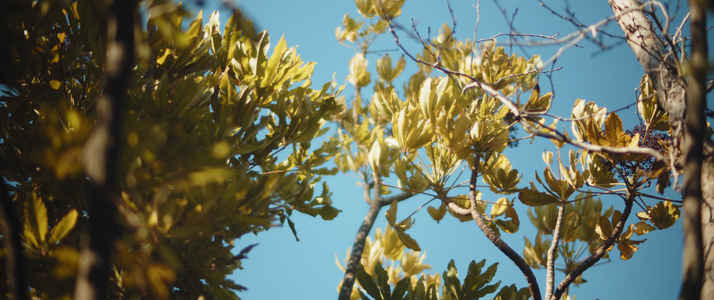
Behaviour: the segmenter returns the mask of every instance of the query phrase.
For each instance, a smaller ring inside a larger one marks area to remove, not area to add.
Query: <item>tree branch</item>
[[[399,202],[410,198],[416,194],[409,192],[404,192],[393,196],[381,199],[380,204],[381,207],[392,205],[390,204],[395,201]]]
[[[682,288],[679,296],[679,300],[699,300],[702,292],[702,288],[704,269],[702,227],[701,215],[702,195],[701,179],[702,175],[704,129],[706,128],[706,120],[704,114],[706,107],[706,100],[705,85],[708,62],[707,54],[706,19],[705,7],[702,1],[690,0],[691,32],[691,76],[688,82],[688,96],[686,100],[685,133],[683,149],[684,163],[683,208],[683,219],[684,241],[682,273]]]
[[[554,285],[554,263],[560,237],[560,234],[565,208],[564,204],[559,204],[558,211],[555,228],[554,229],[551,247],[549,249],[547,255],[547,266],[546,288],[545,299],[549,299],[552,297]]]
[[[107,27],[107,56],[105,68],[106,86],[97,104],[97,122],[85,145],[83,156],[84,169],[91,182],[90,198],[88,207],[89,217],[89,235],[83,242],[75,291],[74,299],[102,299],[106,298],[111,270],[111,253],[115,238],[118,232],[116,205],[120,198],[118,183],[119,147],[123,103],[127,98],[127,91],[134,62],[135,52],[135,27],[138,2],[134,0],[121,1],[115,0],[108,9]]]
[[[471,204],[470,214],[481,230],[491,242],[513,262],[525,276],[528,283],[530,293],[534,300],[540,300],[542,299],[536,278],[531,269],[522,257],[518,254],[491,229],[479,212],[476,197],[476,184],[478,176],[478,167],[479,159],[476,157],[472,171],[469,189],[469,196]]]
[[[345,273],[337,300],[349,300],[352,292],[356,277],[356,271],[362,257],[366,239],[369,234],[378,215],[382,207],[390,205],[392,202],[405,200],[415,195],[410,192],[405,192],[386,198],[381,198],[381,185],[376,174],[375,179],[371,184],[366,182],[367,178],[365,175],[364,197],[369,205],[369,209],[359,229],[354,241],[348,262],[345,269]],[[372,187],[374,190],[374,199],[370,199],[369,192]]]
[[[372,200],[368,211],[359,229],[354,242],[348,263],[347,263],[339,295],[337,300],[349,300],[355,281],[357,267],[362,257],[365,243],[371,229],[382,206]]]
[[[655,159],[666,163],[668,159],[663,154],[651,148],[637,147],[615,147],[595,145],[582,142],[570,138],[559,132],[555,129],[551,128],[537,120],[530,118],[528,119],[532,121],[554,133],[547,133],[537,130],[533,130],[532,134],[564,142],[587,151],[592,152],[614,154],[640,154],[654,157]],[[521,122],[525,128],[531,127],[526,123]]]
[[[625,200],[625,208],[610,236],[600,247],[586,259],[575,267],[561,282],[551,298],[546,300],[556,300],[560,298],[571,283],[586,270],[588,269],[596,263],[606,254],[608,249],[612,246],[620,235],[631,212],[636,193],[629,193]]]
[[[658,102],[669,115],[671,125],[677,126],[676,122],[680,122],[684,114],[684,83],[679,79],[677,69],[672,67],[676,65],[675,57],[669,54],[661,40],[657,35],[649,19],[646,15],[639,0],[608,0],[617,18],[618,23],[626,35],[627,42],[653,83],[658,97]]]

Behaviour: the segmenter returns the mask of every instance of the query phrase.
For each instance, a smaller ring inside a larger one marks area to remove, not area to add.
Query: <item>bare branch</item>
[[[611,234],[597,250],[586,259],[575,267],[561,282],[551,298],[547,300],[556,300],[560,298],[571,283],[586,270],[588,269],[596,263],[606,254],[608,249],[612,246],[620,235],[631,212],[633,204],[634,193],[630,193],[625,200],[625,208],[621,216]]]
[[[654,157],[657,160],[664,162],[668,162],[667,158],[661,153],[651,148],[635,147],[615,147],[595,145],[582,142],[570,138],[552,128],[551,128],[537,120],[531,118],[529,119],[552,132],[551,134],[534,129],[530,131],[535,135],[561,141],[590,152],[617,154],[640,154]],[[530,127],[527,123],[522,122],[526,128]]]
[[[554,285],[554,269],[555,257],[558,247],[560,237],[560,233],[564,216],[565,206],[561,204],[558,208],[558,213],[552,239],[551,247],[549,249],[547,253],[547,265],[546,288],[545,299],[549,299],[552,297]]]
[[[491,242],[513,262],[525,276],[528,283],[529,289],[533,300],[540,300],[542,299],[536,278],[531,269],[522,257],[517,253],[494,232],[488,225],[478,209],[478,204],[476,198],[476,188],[475,188],[478,176],[478,170],[479,158],[476,158],[472,170],[469,191],[469,196],[471,203],[470,214],[481,230]]]
[[[370,232],[382,206],[381,206],[376,202],[372,201],[368,211],[361,225],[355,238],[350,257],[345,269],[345,273],[338,298],[340,300],[349,300],[355,281],[357,267],[362,257],[363,252],[366,239]]]
[[[361,260],[363,253],[366,240],[382,207],[390,205],[393,201],[403,201],[415,195],[415,194],[407,191],[387,198],[382,198],[381,193],[381,185],[376,174],[374,181],[369,182],[366,175],[364,179],[364,199],[369,205],[369,209],[356,235],[352,248],[348,262],[345,268],[345,275],[344,275],[338,298],[340,300],[349,300],[353,287],[355,283],[357,267]],[[374,199],[370,199],[370,189],[374,189]]]

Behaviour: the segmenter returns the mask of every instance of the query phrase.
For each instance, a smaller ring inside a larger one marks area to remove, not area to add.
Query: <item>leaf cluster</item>
[[[332,205],[331,192],[321,177],[338,171],[324,165],[336,154],[335,143],[314,141],[326,132],[323,123],[341,110],[334,97],[340,92],[332,82],[314,90],[310,79],[315,63],[305,63],[282,37],[272,48],[268,32],[255,32],[251,21],[237,11],[222,26],[216,11],[204,22],[202,11],[190,20],[188,10],[170,1],[150,1],[140,6],[148,18],[145,25],[135,24],[137,33],[136,61],[129,82],[128,96],[122,106],[121,134],[111,138],[119,145],[118,202],[119,239],[115,243],[110,294],[121,298],[194,299],[201,297],[235,299],[244,287],[226,277],[238,269],[254,245],[241,245],[240,236],[264,231],[284,222],[296,211],[328,220],[335,218],[340,211]],[[83,164],[89,154],[84,148],[97,120],[97,100],[103,92],[106,39],[104,2],[82,1],[39,1],[37,6],[18,6],[16,16],[4,22],[25,35],[13,36],[11,60],[28,68],[22,75],[11,69],[1,71],[8,91],[2,97],[0,106],[2,177],[9,184],[15,206],[22,211],[24,255],[29,259],[28,278],[34,295],[45,299],[71,296],[78,265],[81,234],[88,227],[88,183]]]

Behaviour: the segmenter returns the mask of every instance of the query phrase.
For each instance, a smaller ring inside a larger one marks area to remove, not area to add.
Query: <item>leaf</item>
[[[670,201],[663,201],[658,203],[652,208],[648,207],[648,213],[651,218],[650,221],[659,229],[665,229],[670,227],[674,225],[676,221],[680,216],[680,211],[677,205],[675,205]]]
[[[397,203],[397,201],[393,201],[390,205],[390,207],[385,214],[387,219],[389,223],[392,227],[398,227],[396,223]]]
[[[48,229],[48,222],[47,209],[44,203],[38,195],[34,194],[32,196],[32,204],[27,206],[31,208],[26,212],[26,217],[30,220],[35,222],[31,223],[32,229],[38,239],[39,244],[42,245],[46,241],[46,237]]]
[[[509,208],[511,204],[509,202],[506,198],[498,198],[497,203],[493,204],[490,215],[491,215],[491,218],[495,218],[505,213],[508,208]]]
[[[54,244],[58,242],[64,238],[75,226],[77,220],[78,214],[77,209],[72,209],[53,227],[50,238],[48,242],[50,244]]]
[[[427,208],[427,210],[429,214],[437,223],[441,220],[442,220],[448,210],[446,205],[443,202],[439,207],[438,209],[431,206]]]
[[[363,265],[359,264],[357,267],[357,280],[361,287],[371,296],[375,299],[382,299],[378,286],[370,275],[366,273]]]
[[[558,198],[552,195],[545,193],[540,192],[536,190],[532,187],[531,189],[525,188],[527,189],[522,189],[519,193],[519,200],[523,203],[529,206],[535,207],[536,206],[541,206],[559,202]]]
[[[611,224],[607,217],[603,216],[601,216],[595,230],[602,240],[607,240],[612,234],[613,229]]]
[[[417,251],[421,251],[421,249],[416,241],[411,236],[404,232],[400,230],[397,230],[397,233],[400,240],[405,246],[413,250]]]
[[[400,280],[396,285],[391,295],[391,299],[404,299],[404,296],[407,291],[411,286],[411,282],[410,277],[405,277]]]
[[[164,265],[158,264],[151,264],[147,267],[146,274],[148,284],[155,298],[163,299],[168,298],[169,293],[167,285],[175,280],[176,274],[172,269]]]
[[[652,231],[656,229],[655,227],[644,222],[639,222],[635,224],[634,225],[634,232],[638,235],[642,235]]]

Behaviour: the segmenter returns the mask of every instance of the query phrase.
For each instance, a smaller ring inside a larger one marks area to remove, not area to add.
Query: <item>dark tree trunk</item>
[[[127,90],[135,55],[135,31],[137,8],[137,0],[115,0],[109,8],[107,22],[107,56],[105,66],[106,85],[104,91],[97,104],[97,122],[84,148],[83,159],[85,171],[92,182],[88,207],[89,219],[89,236],[84,238],[74,299],[105,299],[111,274],[110,260],[114,242],[118,232],[116,207],[119,197],[117,174],[118,170],[118,155],[121,127],[123,101],[127,98]]]

